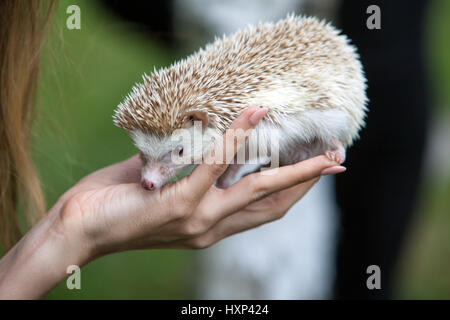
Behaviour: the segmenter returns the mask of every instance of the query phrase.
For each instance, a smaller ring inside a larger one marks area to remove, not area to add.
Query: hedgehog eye
[[[184,156],[183,155],[183,147],[182,145],[178,145],[175,150],[176,154],[180,157]]]
[[[139,152],[139,157],[144,164],[147,163],[147,160],[143,152]]]

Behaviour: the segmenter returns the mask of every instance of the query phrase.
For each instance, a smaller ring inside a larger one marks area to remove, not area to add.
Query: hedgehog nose
[[[146,189],[147,190],[151,190],[155,189],[155,186],[153,182],[149,180],[145,179],[144,178],[141,182],[142,187]]]

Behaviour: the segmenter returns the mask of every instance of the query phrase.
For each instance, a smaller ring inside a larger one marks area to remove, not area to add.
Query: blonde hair
[[[0,4],[0,241],[4,249],[8,250],[20,239],[21,235],[17,217],[19,206],[23,211],[28,223],[34,223],[45,213],[45,203],[38,176],[35,170],[31,157],[29,145],[33,106],[40,61],[40,56],[54,1],[2,0]]]

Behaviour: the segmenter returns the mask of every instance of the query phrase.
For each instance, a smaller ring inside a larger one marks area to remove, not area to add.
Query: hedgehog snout
[[[171,177],[170,170],[160,163],[148,163],[142,167],[141,174],[141,185],[144,189],[149,190],[153,190],[158,189],[165,185]]]
[[[147,190],[152,190],[156,187],[155,186],[152,181],[145,179],[144,178],[141,182],[142,187]]]

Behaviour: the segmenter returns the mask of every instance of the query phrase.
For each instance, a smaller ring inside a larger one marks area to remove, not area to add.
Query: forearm
[[[62,224],[60,217],[60,212],[62,205],[56,204],[43,219],[28,232],[0,261],[0,299],[35,299],[43,297],[62,280],[67,276],[66,270],[69,265],[76,265],[80,266],[86,263],[89,259],[89,250],[80,235],[75,232],[71,233],[67,231],[67,227]]]

